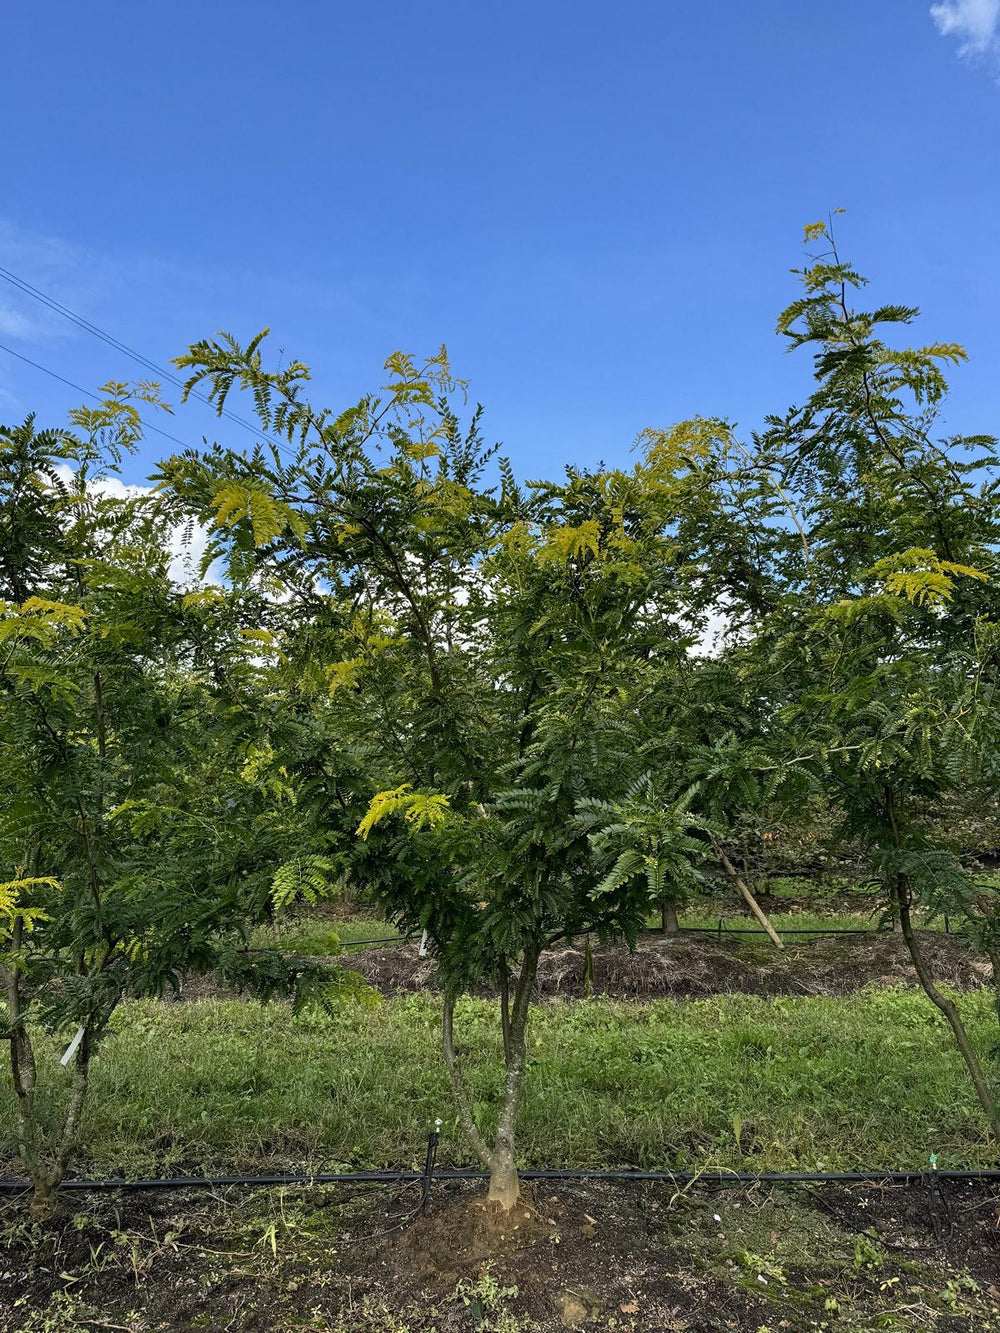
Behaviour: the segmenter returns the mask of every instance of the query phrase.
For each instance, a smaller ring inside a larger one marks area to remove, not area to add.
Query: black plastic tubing
[[[957,1181],[1000,1181],[1000,1169],[961,1169],[931,1170],[874,1170],[831,1172],[774,1172],[752,1173],[712,1171],[707,1172],[613,1169],[526,1169],[519,1173],[522,1179],[546,1181],[574,1180],[726,1185],[820,1183],[917,1183],[935,1179]],[[63,1182],[59,1189],[86,1191],[120,1191],[192,1189],[231,1186],[261,1187],[413,1182],[424,1179],[425,1172],[413,1170],[373,1171],[307,1174],[200,1176],[140,1179],[72,1179]],[[435,1170],[433,1180],[487,1180],[489,1173],[476,1170]],[[28,1181],[0,1180],[0,1193],[21,1193],[33,1188]]]

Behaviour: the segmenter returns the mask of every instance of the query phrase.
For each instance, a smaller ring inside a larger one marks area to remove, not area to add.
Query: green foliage
[[[277,868],[272,879],[271,902],[275,910],[281,910],[303,901],[313,905],[331,896],[331,877],[338,869],[336,862],[330,857],[311,854],[294,857]]]
[[[643,774],[618,803],[589,799],[579,802],[577,820],[585,830],[599,868],[611,866],[592,890],[593,895],[613,894],[636,879],[644,880],[651,904],[683,901],[690,889],[704,881],[699,866],[710,850],[705,834],[709,825],[689,809],[697,791],[692,787],[677,800],[665,803],[651,775]]]
[[[335,868],[315,844],[306,757],[292,773],[276,764],[271,734],[290,729],[269,689],[269,663],[260,660],[259,626],[274,614],[262,598],[219,589],[186,596],[169,578],[169,519],[156,497],[121,495],[100,484],[139,437],[142,422],[125,386],[111,386],[109,401],[75,418],[92,433],[86,441],[61,433],[34,433],[32,423],[0,433],[0,525],[11,538],[0,560],[0,960],[20,1150],[37,1184],[56,1185],[73,1149],[91,1061],[118,1004],[127,996],[161,994],[189,973],[221,968],[250,991],[329,999],[328,985],[356,990],[356,982],[318,964],[294,964],[276,955],[265,964],[245,950],[247,932],[272,911],[272,875],[279,907],[298,894],[316,899],[318,873]],[[69,1079],[74,1090],[65,1126],[54,1127],[40,1100],[33,1046],[39,1025],[63,1036],[82,1031]],[[298,885],[293,888],[288,850],[302,845]],[[156,401],[155,389],[140,385],[139,401]]]

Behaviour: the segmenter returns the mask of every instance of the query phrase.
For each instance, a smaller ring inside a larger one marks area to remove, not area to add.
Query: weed
[[[467,1309],[474,1324],[483,1333],[529,1333],[538,1326],[532,1320],[516,1316],[508,1307],[509,1300],[518,1296],[517,1286],[503,1287],[487,1269],[474,1283],[465,1281],[459,1283],[452,1299],[460,1303]]]

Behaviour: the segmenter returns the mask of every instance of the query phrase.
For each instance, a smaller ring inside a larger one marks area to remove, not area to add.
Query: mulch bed
[[[645,936],[633,954],[624,946],[593,947],[592,994],[622,999],[649,1000],[666,997],[688,999],[733,992],[761,995],[848,995],[867,985],[891,986],[916,983],[910,959],[902,938],[889,934],[840,936],[787,943],[781,952],[771,945],[691,935],[668,938]],[[415,945],[404,945],[346,952],[341,958],[385,995],[419,990],[434,984],[434,965],[431,959],[420,959]],[[958,937],[923,931],[920,939],[936,979],[963,991],[993,983],[991,966]],[[568,946],[548,951],[541,960],[537,988],[538,998],[577,997],[583,995],[584,949]]]
[[[726,993],[742,993],[762,996],[795,995],[848,995],[866,986],[916,985],[912,965],[902,937],[888,933],[845,935],[787,942],[783,951],[757,940],[684,934],[670,940],[656,935],[644,936],[633,954],[623,945],[593,947],[591,995],[643,1001],[661,998],[693,999]],[[420,959],[417,944],[406,943],[369,949],[346,949],[333,961],[357,971],[385,997],[435,987],[435,965],[431,958]],[[924,951],[936,980],[962,992],[992,984],[992,968],[959,936],[919,932]],[[538,999],[579,998],[584,994],[584,949],[580,943],[547,951],[542,957],[535,994]],[[176,999],[236,998],[233,992],[210,977],[189,977]]]

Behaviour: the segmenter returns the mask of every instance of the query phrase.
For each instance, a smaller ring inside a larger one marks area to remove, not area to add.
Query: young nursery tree
[[[817,387],[805,406],[772,423],[761,441],[761,465],[780,469],[784,485],[796,498],[804,548],[787,548],[786,593],[777,612],[763,624],[756,647],[788,700],[778,717],[788,736],[786,753],[799,751],[842,816],[841,833],[866,848],[872,873],[902,931],[921,986],[950,1026],[992,1127],[1000,1132],[994,1095],[953,1000],[936,985],[913,924],[912,911],[960,913],[982,898],[949,842],[926,816],[949,793],[996,765],[998,634],[996,621],[998,554],[996,455],[991,437],[934,440],[935,416],[947,388],[940,364],[960,361],[965,353],[952,343],[896,351],[882,340],[881,326],[910,323],[917,311],[889,305],[866,313],[850,307],[847,294],[864,282],[839,256],[827,225],[815,224],[806,234],[828,246],[801,274],[806,294],[783,313],[778,327],[795,346],[814,346]]]
[[[244,953],[246,929],[265,913],[274,874],[294,844],[295,820],[279,808],[259,778],[260,724],[247,701],[255,649],[240,633],[242,611],[221,590],[184,595],[169,579],[169,532],[147,494],[129,494],[111,478],[121,451],[140,437],[138,408],[123,386],[113,385],[103,406],[75,414],[85,439],[60,431],[35,432],[33,421],[0,430],[0,917],[0,1036],[9,1046],[15,1110],[13,1144],[33,1182],[33,1213],[48,1214],[79,1137],[91,1062],[117,1005],[126,996],[159,993],[189,971],[221,966],[238,982],[262,991],[303,991],[321,981],[315,968]],[[59,1070],[37,1054],[39,1027],[70,1038]],[[239,708],[219,684],[239,676]],[[295,891],[290,869],[278,883],[285,898]]]
[[[262,428],[281,442],[248,458],[220,448],[176,457],[162,465],[162,483],[182,512],[212,526],[212,555],[225,551],[238,574],[250,568],[282,585],[299,618],[279,645],[288,667],[287,698],[310,699],[378,786],[361,800],[355,786],[352,875],[403,928],[426,930],[444,983],[442,1047],[462,1129],[490,1173],[490,1198],[507,1210],[519,1196],[514,1127],[525,1069],[530,1002],[541,953],[560,941],[586,933],[634,941],[670,878],[691,883],[708,841],[676,790],[643,775],[644,741],[663,718],[646,705],[684,664],[711,607],[749,579],[744,542],[728,561],[705,540],[730,514],[718,496],[727,472],[698,425],[645,437],[641,459],[630,471],[568,472],[562,482],[519,485],[501,460],[495,485],[486,477],[493,453],[481,443],[478,412],[464,434],[451,404],[458,389],[443,352],[420,367],[402,353],[389,358],[389,388],[337,416],[313,409],[303,397],[304,365],[267,371],[257,338],[245,349],[226,336],[196,345],[178,361],[221,409],[234,385],[251,391]],[[482,983],[495,985],[506,1069],[494,1130],[481,1125],[465,1081],[454,1027],[457,997]]]

